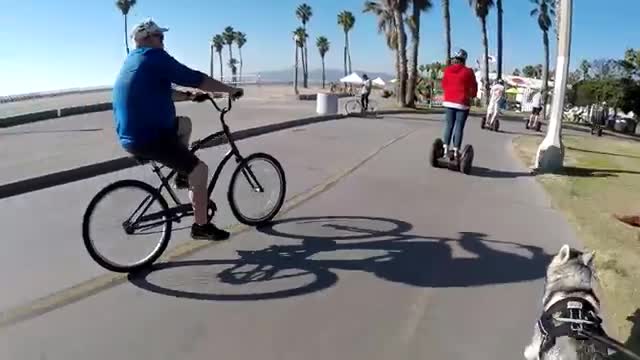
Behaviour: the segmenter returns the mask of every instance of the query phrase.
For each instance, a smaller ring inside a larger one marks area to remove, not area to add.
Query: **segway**
[[[496,118],[492,126],[487,126],[487,121],[486,116],[483,116],[482,118],[481,125],[481,129],[489,129],[487,130],[498,132],[499,130],[500,122],[499,124],[499,119]]]
[[[437,168],[447,168],[451,170],[459,171],[467,175],[470,173],[472,166],[474,151],[472,146],[468,144],[463,147],[459,161],[454,158],[453,152],[449,152],[449,154],[445,154],[443,142],[439,137],[433,143],[430,159],[432,167]]]
[[[540,132],[541,130],[541,126],[542,124],[540,120],[537,120],[534,126],[532,127],[529,126],[529,119],[527,118],[525,118],[525,128],[528,129],[532,129],[536,131],[536,132]]]
[[[599,137],[601,137],[603,133],[603,129],[601,124],[593,122],[592,121],[591,129],[590,131],[591,135],[596,135]]]

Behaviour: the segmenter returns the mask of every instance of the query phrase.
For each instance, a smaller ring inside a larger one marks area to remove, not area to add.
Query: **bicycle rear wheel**
[[[151,264],[159,258],[167,246],[171,235],[172,221],[169,214],[167,202],[155,188],[139,180],[121,180],[109,185],[96,194],[89,204],[83,217],[82,230],[84,244],[91,258],[101,266],[111,271],[118,272],[131,272]],[[118,245],[113,241],[123,237],[127,238]],[[111,227],[105,230],[105,225],[101,221],[105,223]],[[123,260],[114,260],[121,255]],[[144,239],[148,236],[156,240]],[[102,243],[105,238],[108,242]]]
[[[278,161],[269,154],[261,153],[254,153],[243,159],[233,173],[231,177],[228,193],[228,199],[231,210],[235,217],[243,224],[253,226],[262,225],[273,219],[283,205],[286,191],[286,182],[284,170]]]
[[[354,99],[351,99],[345,103],[345,111],[347,115],[355,113],[360,113],[361,111],[361,105],[358,100]]]

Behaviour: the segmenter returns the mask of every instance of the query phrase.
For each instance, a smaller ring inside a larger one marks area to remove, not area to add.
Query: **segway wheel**
[[[481,129],[485,129],[486,121],[486,117],[483,116],[481,120]]]
[[[525,127],[528,131],[529,127],[530,129],[529,125],[529,121],[527,120],[525,120]]]
[[[600,137],[602,136],[603,132],[602,128],[598,128],[597,132],[597,136]]]
[[[434,142],[432,146],[432,148],[430,156],[430,162],[432,167],[439,167],[439,160],[444,154],[443,141],[439,138],[437,138]]]
[[[542,124],[539,120],[535,126],[535,130],[538,132],[542,131],[541,130],[541,126]]]
[[[498,132],[499,128],[499,121],[497,118],[494,122],[493,127],[493,131],[494,131]]]
[[[459,167],[461,172],[467,175],[470,174],[472,168],[472,164],[474,156],[474,150],[472,146],[470,145],[465,145],[465,147],[464,147],[461,155]]]

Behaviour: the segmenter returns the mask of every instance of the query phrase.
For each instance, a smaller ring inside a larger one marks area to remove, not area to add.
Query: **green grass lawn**
[[[559,175],[544,174],[536,176],[551,197],[555,206],[566,213],[586,247],[596,251],[596,266],[599,279],[602,300],[610,335],[627,344],[635,352],[640,352],[640,230],[622,223],[611,217],[613,213],[640,214],[640,143],[606,137],[599,138],[592,136],[564,136],[565,154],[565,170]],[[514,147],[519,158],[528,166],[534,162],[536,150],[543,137],[526,135],[514,139]]]

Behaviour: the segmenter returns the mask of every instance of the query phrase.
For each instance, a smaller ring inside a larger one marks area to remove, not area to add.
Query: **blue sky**
[[[0,95],[66,88],[111,84],[125,55],[122,17],[113,0],[66,0],[62,2],[47,0],[0,0],[0,27]],[[170,29],[165,42],[168,51],[185,64],[207,72],[209,65],[209,38],[229,25],[247,34],[248,41],[243,50],[245,73],[291,67],[294,58],[291,32],[299,24],[293,11],[303,0],[241,1],[199,0],[170,1],[166,0],[139,0],[129,15],[129,31],[139,20],[150,17]],[[327,68],[342,68],[343,33],[336,23],[336,14],[342,10],[351,10],[357,18],[351,35],[353,68],[393,73],[393,56],[386,46],[382,35],[377,35],[374,16],[361,13],[363,0],[307,0],[314,13],[309,26],[310,40],[310,68],[320,67],[320,59],[314,44],[316,36],[325,35],[331,42],[331,49],[327,56]],[[606,6],[595,0],[574,0],[573,42],[571,63],[574,67],[582,58],[620,57],[627,47],[640,48],[640,29],[635,22],[640,11],[640,0],[610,0]],[[533,5],[527,0],[504,0],[504,69],[509,72],[515,67],[543,61],[541,33],[529,13]],[[479,21],[474,16],[467,0],[451,0],[453,46],[465,48],[473,60],[481,55],[481,37]],[[420,63],[427,63],[444,58],[444,40],[440,1],[434,0],[434,8],[422,17]],[[491,12],[488,23],[490,53],[496,54],[495,12]]]

